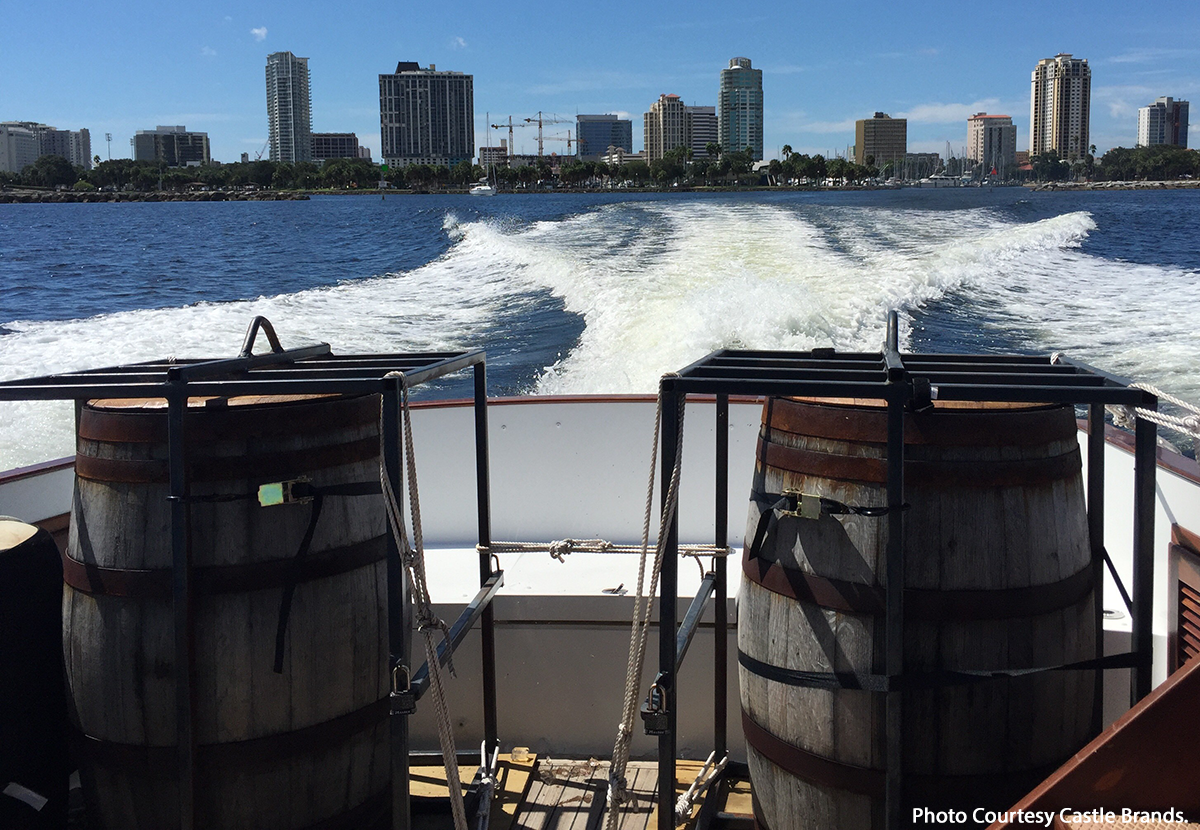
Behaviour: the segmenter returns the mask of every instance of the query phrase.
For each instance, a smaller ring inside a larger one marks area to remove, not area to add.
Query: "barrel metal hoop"
[[[349,398],[338,395],[307,398],[293,401],[264,399],[263,403],[219,407],[189,407],[184,419],[189,442],[221,441],[232,435],[241,438],[293,437],[297,435],[358,426],[371,426],[378,423],[379,401],[377,396],[365,395]],[[128,407],[105,408],[93,400],[81,412],[78,435],[82,439],[123,444],[165,444],[167,440],[167,423],[165,402],[157,409],[140,409]]]
[[[905,458],[904,471],[906,485],[950,487],[998,487],[1048,484],[1072,478],[1082,470],[1080,449],[1076,446],[1067,452],[1056,456],[1021,460],[989,460],[983,463],[977,459],[954,462],[946,460],[926,461]],[[760,435],[758,447],[758,458],[769,467],[795,473],[818,476],[829,479],[884,485],[888,481],[887,458],[849,456],[788,446]]]
[[[294,477],[317,470],[341,466],[378,458],[379,440],[376,435],[356,440],[325,446],[244,456],[204,457],[195,452],[188,454],[188,474],[190,482],[240,481],[250,478],[265,482]],[[162,459],[112,459],[77,453],[75,471],[80,478],[109,483],[148,484],[167,484],[169,480],[168,460]]]
[[[878,798],[883,798],[885,790],[885,771],[852,765],[816,754],[783,740],[758,724],[742,709],[742,725],[747,744],[781,769],[810,783]]]
[[[313,553],[300,559],[292,558],[253,563],[196,567],[192,569],[193,590],[197,596],[237,593],[256,590],[277,589],[287,585],[309,582],[342,574],[383,561],[386,557],[387,539],[386,534],[350,545]],[[172,595],[172,569],[124,569],[105,567],[80,562],[62,552],[64,582],[68,585],[85,593],[141,599],[169,599]]]
[[[1008,619],[1046,614],[1072,607],[1090,596],[1093,586],[1093,564],[1089,561],[1075,574],[1057,582],[1017,588],[979,590],[973,589],[939,590],[910,588],[905,590],[905,615],[911,621],[963,621]],[[751,559],[747,550],[743,556],[743,571],[747,579],[776,594],[841,612],[880,616],[886,611],[883,587],[815,575],[760,558]]]
[[[853,765],[814,753],[785,741],[758,724],[742,709],[742,723],[747,744],[769,761],[788,773],[812,784],[882,799],[885,793],[886,770]],[[966,793],[976,797],[995,791],[1002,781],[1015,779],[1020,783],[1014,788],[1025,793],[1059,768],[1069,757],[1031,769],[988,774],[934,775],[917,773],[905,775],[911,795],[919,799],[932,801]]]
[[[209,769],[235,768],[240,769],[275,764],[282,760],[326,750],[384,722],[390,713],[390,700],[384,697],[352,712],[301,729],[235,742],[200,744],[197,748],[196,757],[198,764]],[[74,729],[72,736],[76,749],[97,764],[138,772],[148,777],[171,779],[176,776],[178,754],[176,746],[148,746],[103,740]]]
[[[1060,406],[1051,405],[1016,409],[936,409],[931,412],[909,413],[905,420],[905,443],[909,445],[960,446],[1037,446],[1073,438],[1077,429],[1073,417],[1064,413]],[[886,408],[881,400],[878,406],[842,405],[826,400],[805,401],[788,398],[772,398],[775,404],[769,414],[764,412],[763,425],[768,428],[803,436],[886,446],[887,426]],[[1018,418],[1020,427],[998,432],[994,427],[997,417],[1002,417],[1011,424]]]

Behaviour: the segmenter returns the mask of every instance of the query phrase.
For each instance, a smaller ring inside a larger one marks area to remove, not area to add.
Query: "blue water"
[[[288,346],[320,339],[343,353],[485,347],[493,393],[652,391],[657,377],[721,347],[879,349],[888,309],[901,312],[904,346],[916,351],[1049,353],[1056,350],[1200,400],[1200,342],[1194,323],[1200,311],[1200,199],[1198,191],[1039,193],[1020,188],[809,193],[655,194],[503,194],[491,199],[455,195],[319,197],[300,202],[0,205],[0,379],[164,357],[219,357],[235,354],[250,317],[265,313]],[[62,429],[50,426],[16,458],[0,455],[0,468],[46,456]],[[8,428],[25,414],[0,405],[0,428]],[[466,382],[450,381],[425,394],[460,394]]]

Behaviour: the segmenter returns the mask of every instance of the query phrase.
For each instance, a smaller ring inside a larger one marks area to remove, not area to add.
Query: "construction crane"
[[[266,151],[268,147],[269,143],[269,138],[268,141],[265,141],[261,149],[256,153],[255,157],[255,161],[261,160],[263,155]]]
[[[545,141],[565,141],[567,145],[567,155],[571,155],[571,151],[572,143],[578,144],[578,139],[572,139],[570,130],[568,130],[565,140],[562,136],[549,136],[545,137]]]
[[[528,124],[536,123],[538,126],[538,157],[544,156],[543,143],[543,124],[549,124],[572,123],[572,119],[561,119],[553,115],[544,118],[543,112],[539,111],[536,118],[527,118],[523,120]]]
[[[508,125],[500,124],[490,124],[491,128],[498,129],[502,129],[507,125],[508,133],[508,155],[511,157],[514,153],[515,147],[513,133],[514,127],[521,127],[528,126],[528,124],[514,124],[511,114],[508,118]]]

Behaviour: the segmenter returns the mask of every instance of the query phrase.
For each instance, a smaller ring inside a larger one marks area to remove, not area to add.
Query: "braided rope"
[[[549,552],[551,556],[559,561],[565,561],[565,556],[571,553],[612,554],[628,555],[641,553],[642,545],[620,544],[601,539],[581,539],[567,538],[550,542],[530,542],[494,541],[486,545],[477,545],[476,550],[481,553],[528,553]],[[730,555],[730,548],[706,544],[680,544],[678,548],[681,556],[707,556],[726,557]]]
[[[454,739],[435,636],[440,631],[447,645],[447,666],[453,674],[448,626],[433,612],[426,574],[414,444],[406,378],[402,372],[391,372],[384,376],[400,378],[404,444],[404,464],[401,472],[402,484],[406,478],[412,520],[414,548],[409,546],[402,506],[397,499],[381,455],[380,476],[389,523],[396,538],[416,608],[417,627],[423,638],[443,760],[455,830],[468,830]],[[384,438],[382,406],[380,427],[381,443]]]
[[[681,470],[685,405],[684,395],[678,398],[677,435],[674,464],[663,506],[648,593],[643,590],[653,504],[654,484],[662,418],[663,395],[660,386],[654,426],[637,586],[630,636],[630,648],[621,721],[618,728],[609,775],[608,810],[606,816],[606,830],[616,830],[620,817],[620,806],[635,800],[629,792],[625,774],[629,760],[640,680],[643,672],[646,645],[649,631],[651,603],[657,591],[668,529],[676,511]]]
[[[1182,409],[1190,414],[1181,417],[1142,407],[1118,406],[1109,406],[1108,410],[1113,414],[1114,423],[1127,429],[1133,429],[1137,416],[1159,425],[1171,429],[1195,439],[1200,438],[1200,407],[1164,391],[1148,383],[1136,382],[1128,387],[1145,391]]]

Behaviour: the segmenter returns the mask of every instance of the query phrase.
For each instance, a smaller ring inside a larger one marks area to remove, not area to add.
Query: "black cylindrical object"
[[[61,628],[62,566],[57,547],[49,532],[10,518],[0,518],[0,748],[0,827],[24,830],[46,830],[66,827],[69,761]]]

